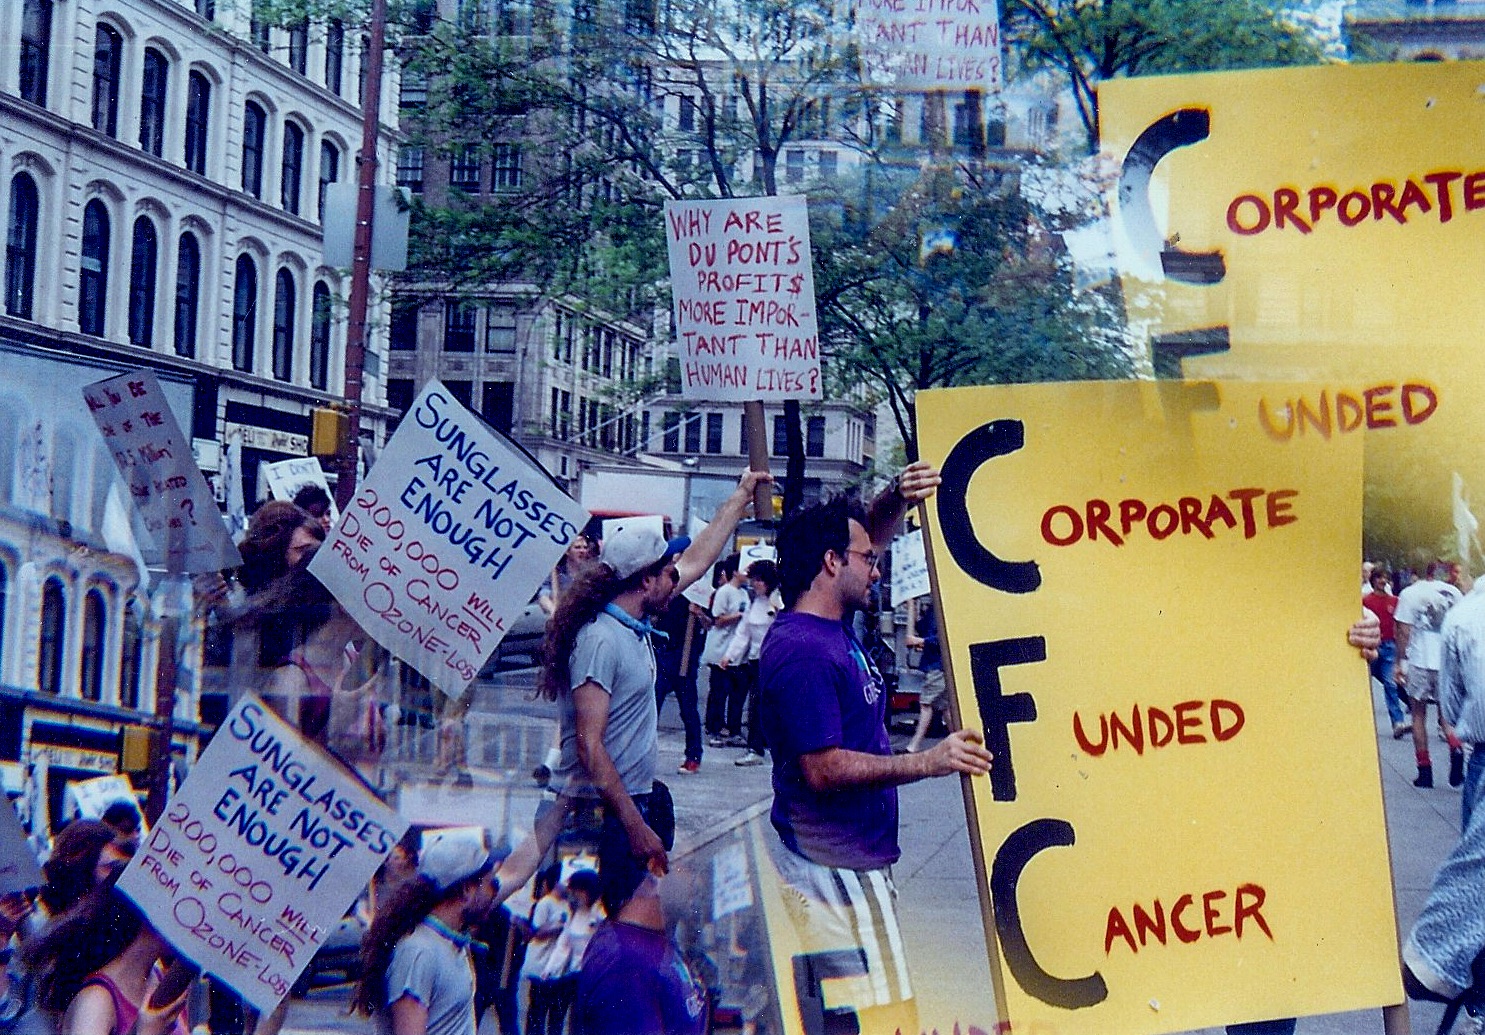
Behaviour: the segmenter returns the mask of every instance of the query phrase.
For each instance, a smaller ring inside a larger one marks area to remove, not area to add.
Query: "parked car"
[[[292,996],[301,997],[314,988],[359,980],[361,973],[360,955],[362,938],[367,928],[365,922],[354,911],[341,919],[329,934],[291,990]]]
[[[489,680],[497,670],[538,664],[540,647],[545,636],[547,616],[537,603],[528,603],[513,622],[510,629],[479,673],[479,678]]]

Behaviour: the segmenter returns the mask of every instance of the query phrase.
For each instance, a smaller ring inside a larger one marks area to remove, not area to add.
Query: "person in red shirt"
[[[1369,664],[1371,674],[1383,687],[1385,703],[1392,723],[1393,739],[1399,739],[1411,733],[1411,723],[1406,717],[1404,699],[1396,680],[1395,612],[1398,605],[1398,598],[1390,592],[1389,575],[1383,568],[1377,566],[1369,574],[1370,590],[1362,599],[1363,606],[1378,617],[1382,640],[1376,657]]]

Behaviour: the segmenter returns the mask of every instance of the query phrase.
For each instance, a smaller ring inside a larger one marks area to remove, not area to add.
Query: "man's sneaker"
[[[740,734],[732,734],[726,738],[725,746],[730,747],[747,747],[747,738]]]
[[[679,774],[694,775],[700,770],[700,761],[688,759],[679,766],[677,771]]]
[[[1418,774],[1413,782],[1413,786],[1420,788],[1433,788],[1433,777],[1431,765],[1420,765],[1418,768]]]
[[[713,734],[708,737],[707,743],[709,747],[715,748],[719,748],[727,746],[727,738],[719,734]]]
[[[749,751],[734,761],[736,766],[756,766],[764,764],[765,760],[763,755],[754,751]]]
[[[1392,735],[1393,739],[1401,739],[1411,734],[1413,725],[1409,722],[1401,722],[1394,725],[1392,729]]]
[[[1464,781],[1464,753],[1460,748],[1450,751],[1449,787],[1460,787]]]

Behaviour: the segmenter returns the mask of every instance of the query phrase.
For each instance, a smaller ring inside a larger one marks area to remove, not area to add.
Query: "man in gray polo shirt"
[[[580,800],[590,800],[602,815],[598,860],[608,915],[616,916],[647,872],[666,873],[675,828],[667,791],[655,779],[657,768],[656,664],[650,637],[660,634],[649,622],[662,615],[673,596],[709,571],[729,541],[759,482],[771,481],[769,474],[749,471],[698,537],[667,540],[649,527],[629,526],[607,538],[599,559],[571,585],[549,624],[539,685],[545,697],[558,702],[562,753],[552,784]]]

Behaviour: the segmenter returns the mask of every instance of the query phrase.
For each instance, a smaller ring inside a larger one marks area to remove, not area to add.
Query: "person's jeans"
[[[657,661],[659,669],[656,687],[657,713],[662,709],[667,695],[675,693],[685,732],[685,758],[689,761],[700,761],[702,757],[702,735],[697,696],[697,673],[694,661],[688,675],[678,675],[675,670],[679,660],[662,656]]]
[[[710,686],[707,698],[705,728],[709,735],[720,735],[724,728],[730,734],[736,735],[742,731],[746,687],[737,680],[735,671],[714,665],[708,665]]]
[[[1485,745],[1476,743],[1471,745],[1464,783],[1462,789],[1462,810],[1461,831],[1467,828],[1474,809],[1480,802],[1485,790]]]
[[[1394,640],[1386,640],[1379,645],[1377,657],[1369,663],[1370,674],[1383,686],[1385,704],[1393,727],[1405,722],[1406,713],[1395,677],[1396,669],[1396,645]]]
[[[761,690],[759,676],[759,662],[751,661],[738,666],[736,677],[739,683],[745,688],[748,710],[747,750],[760,756],[767,748],[762,726]]]

